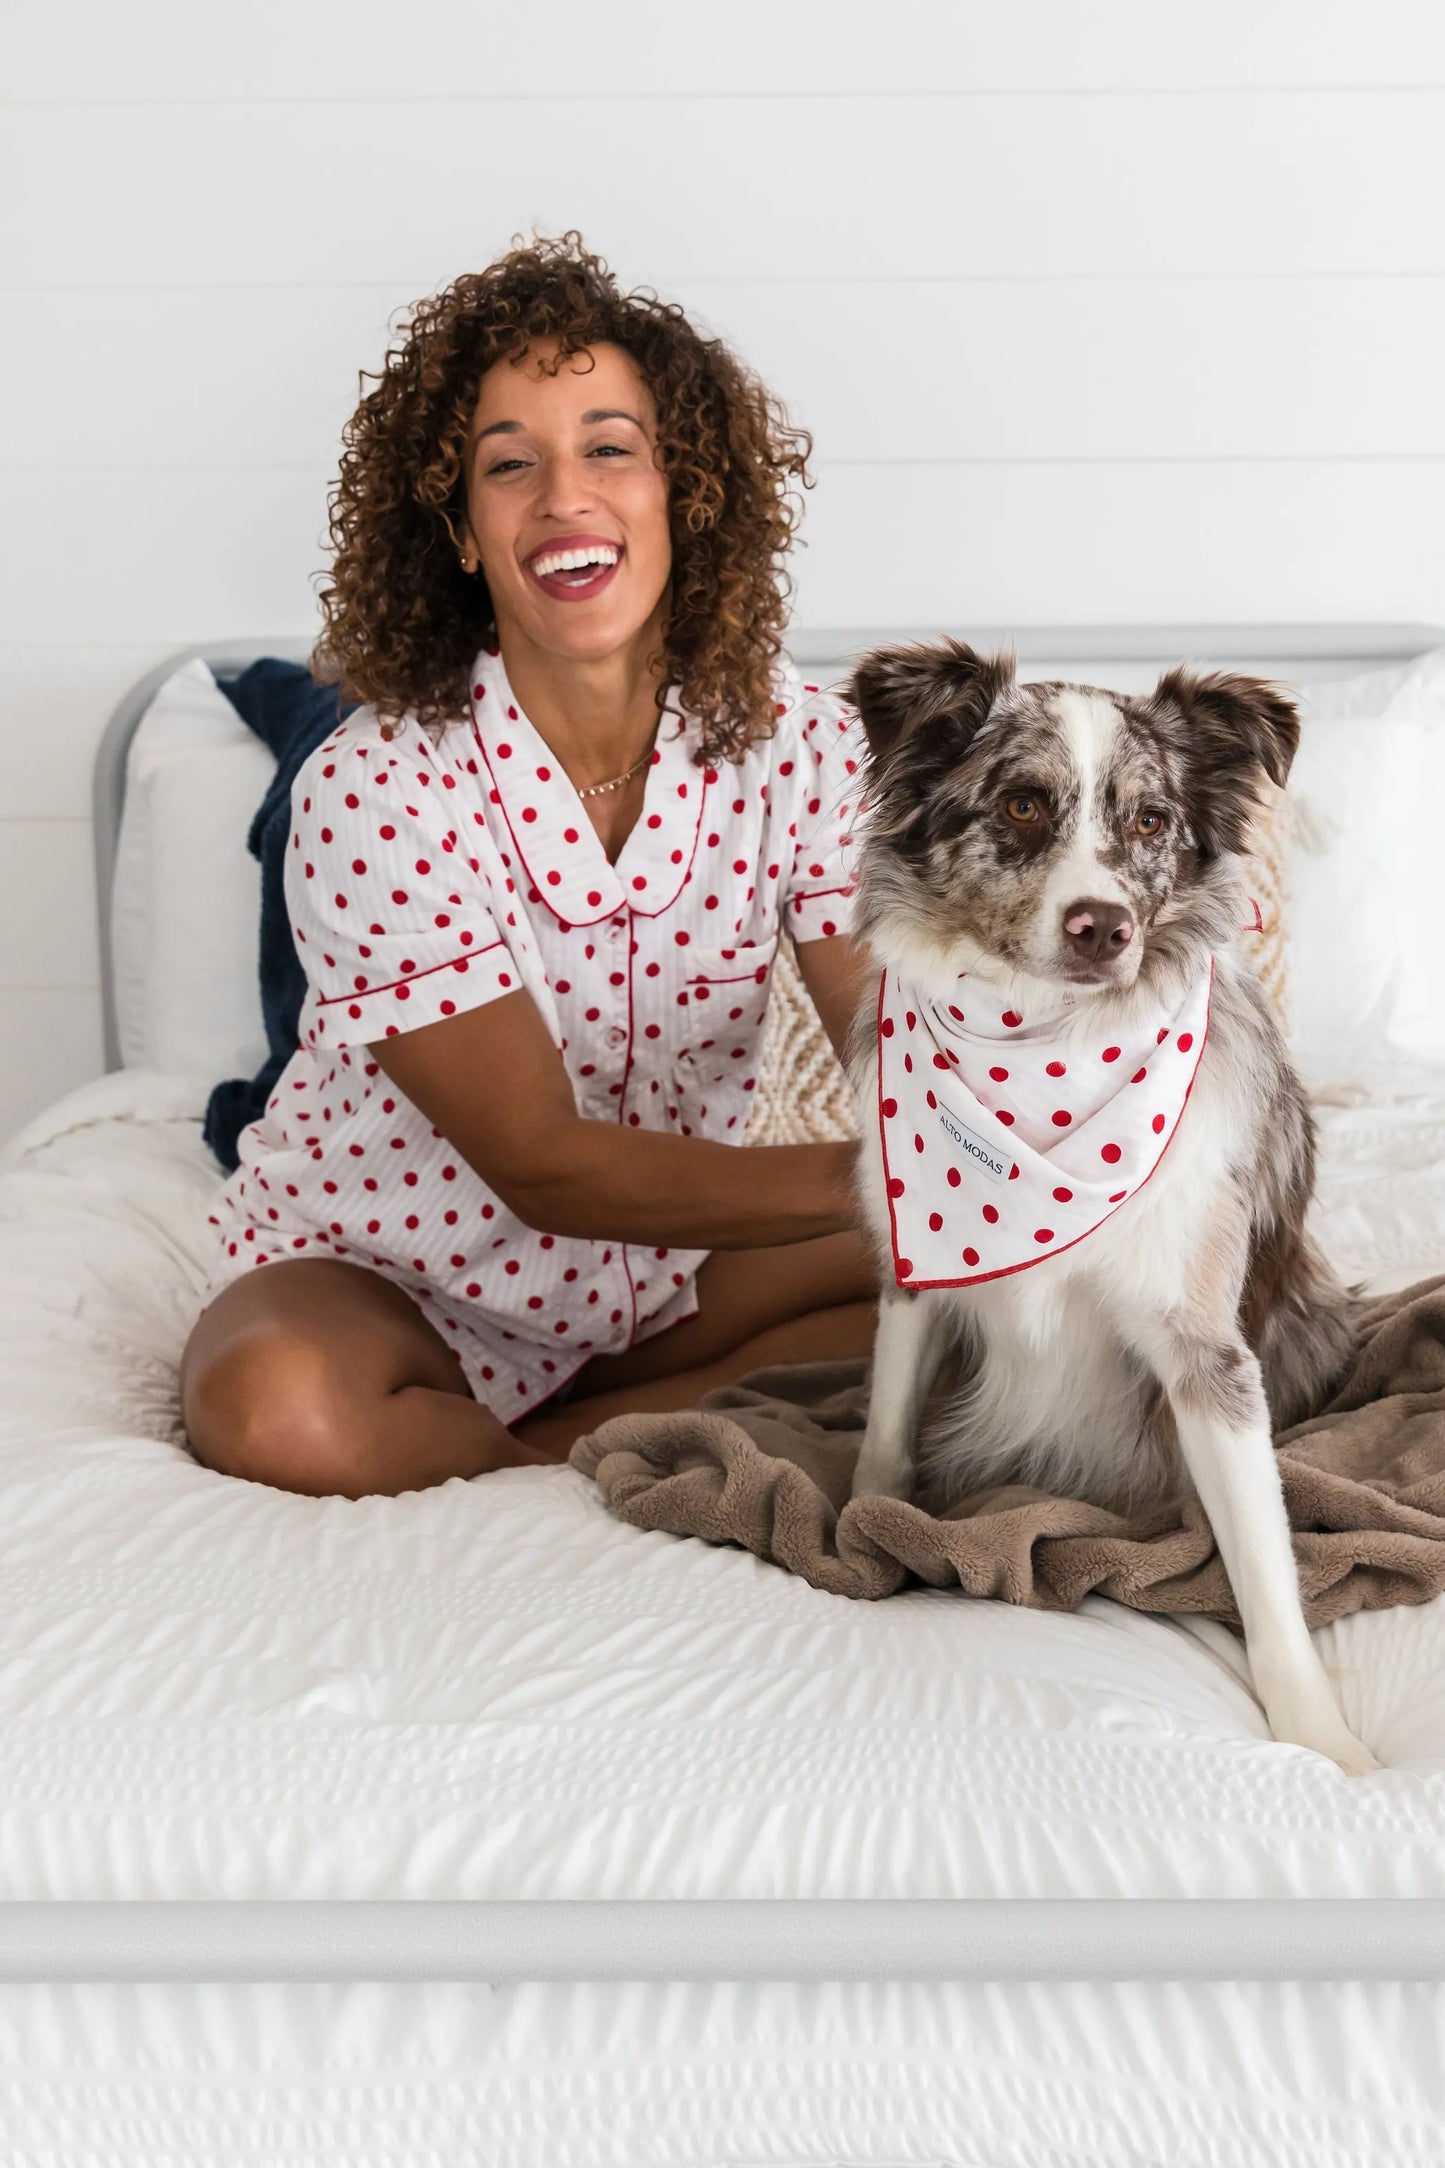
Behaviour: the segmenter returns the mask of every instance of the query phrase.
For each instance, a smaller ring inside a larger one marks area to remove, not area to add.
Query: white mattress
[[[921,1588],[870,1606],[826,1595],[743,1552],[626,1528],[571,1469],[521,1469],[391,1499],[307,1499],[205,1472],[180,1442],[173,1376],[204,1272],[205,1206],[220,1177],[200,1141],[201,1081],[123,1072],[74,1093],[16,1139],[0,1182],[0,1507],[6,1542],[0,1649],[0,1875],[7,1898],[1445,1896],[1445,1601],[1346,1619],[1320,1636],[1349,1719],[1389,1766],[1364,1782],[1267,1736],[1233,1637],[1211,1625],[1140,1616],[1099,1599],[1058,1617]],[[1434,2159],[1442,2001],[1434,1988],[676,1987],[29,1989],[0,1990],[0,2134],[4,2159],[288,2161],[420,2159],[445,2140],[500,2164],[864,2161],[1298,2161]],[[1342,1266],[1387,1287],[1445,1268],[1445,1078],[1381,1104],[1324,1109],[1320,1232]],[[1363,2146],[1359,2117],[1385,2116],[1401,2150]],[[309,2136],[283,2144],[288,2100]]]

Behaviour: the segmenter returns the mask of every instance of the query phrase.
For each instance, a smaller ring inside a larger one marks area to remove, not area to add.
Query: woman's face
[[[503,641],[515,633],[558,656],[587,661],[609,655],[645,634],[649,641],[665,621],[672,557],[667,511],[667,479],[655,460],[656,404],[633,360],[623,349],[605,342],[568,358],[555,375],[542,373],[539,356],[554,357],[556,341],[537,341],[519,361],[500,360],[483,377],[468,435],[466,540],[480,557]]]

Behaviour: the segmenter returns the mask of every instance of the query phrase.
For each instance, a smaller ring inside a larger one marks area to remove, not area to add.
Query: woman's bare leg
[[[309,1495],[386,1495],[547,1458],[473,1398],[460,1368],[439,1334],[403,1290],[373,1271],[334,1259],[272,1262],[227,1285],[202,1314],[190,1336],[181,1365],[182,1410],[192,1452],[208,1468]]]
[[[874,1301],[878,1292],[877,1270],[864,1238],[852,1230],[790,1244],[712,1252],[697,1270],[698,1314],[620,1353],[594,1356],[575,1376],[572,1400],[705,1367],[775,1325],[784,1325],[845,1304]],[[808,1360],[806,1354],[777,1359]]]
[[[370,1269],[322,1258],[272,1263],[230,1284],[200,1316],[180,1367],[183,1413],[193,1454],[205,1467],[309,1495],[389,1495],[503,1467],[564,1460],[572,1441],[614,1413],[689,1408],[708,1389],[765,1364],[871,1351],[877,1304],[856,1298],[874,1292],[875,1273],[859,1236],[845,1234],[756,1250],[712,1253],[698,1272],[699,1314],[619,1355],[594,1358],[577,1376],[581,1391],[563,1407],[541,1409],[509,1427],[474,1399],[448,1346],[405,1291]]]
[[[668,1412],[695,1407],[705,1391],[771,1365],[871,1355],[877,1326],[878,1303],[861,1301],[842,1304],[770,1327],[706,1367],[600,1393],[553,1408],[543,1407],[514,1425],[515,1434],[551,1460],[565,1461],[575,1439],[588,1434],[615,1414]]]

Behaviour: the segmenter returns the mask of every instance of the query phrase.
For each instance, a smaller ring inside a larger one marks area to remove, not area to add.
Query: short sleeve
[[[796,943],[851,932],[855,894],[850,876],[854,857],[853,827],[863,787],[866,740],[860,718],[836,696],[806,691],[800,709],[801,783],[791,872],[782,901],[782,924]]]
[[[292,834],[285,865],[285,894],[296,948],[309,984],[299,1026],[302,1043],[319,1050],[356,1046],[432,1023],[519,989],[523,980],[491,908],[488,884],[466,834],[475,815],[466,776],[412,723],[389,743],[376,736],[358,743],[343,735],[318,748],[300,768],[292,788]]]

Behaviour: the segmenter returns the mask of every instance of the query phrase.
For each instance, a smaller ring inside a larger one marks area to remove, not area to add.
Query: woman
[[[388,1493],[565,1455],[574,1439],[617,1411],[690,1407],[707,1388],[767,1363],[868,1352],[876,1320],[876,1271],[852,1217],[850,1143],[736,1149],[747,1122],[770,966],[784,925],[827,1031],[840,1053],[868,971],[848,932],[847,848],[862,741],[856,717],[779,662],[791,514],[783,498],[812,445],[730,352],[645,291],[625,297],[575,232],[512,253],[421,305],[350,424],[330,523],[336,553],[315,670],[364,703],[304,765],[294,785],[286,896],[308,980],[299,1047],[215,1204],[216,1261],[182,1365],[183,1411],[194,1452],[206,1466],[311,1495]]]

